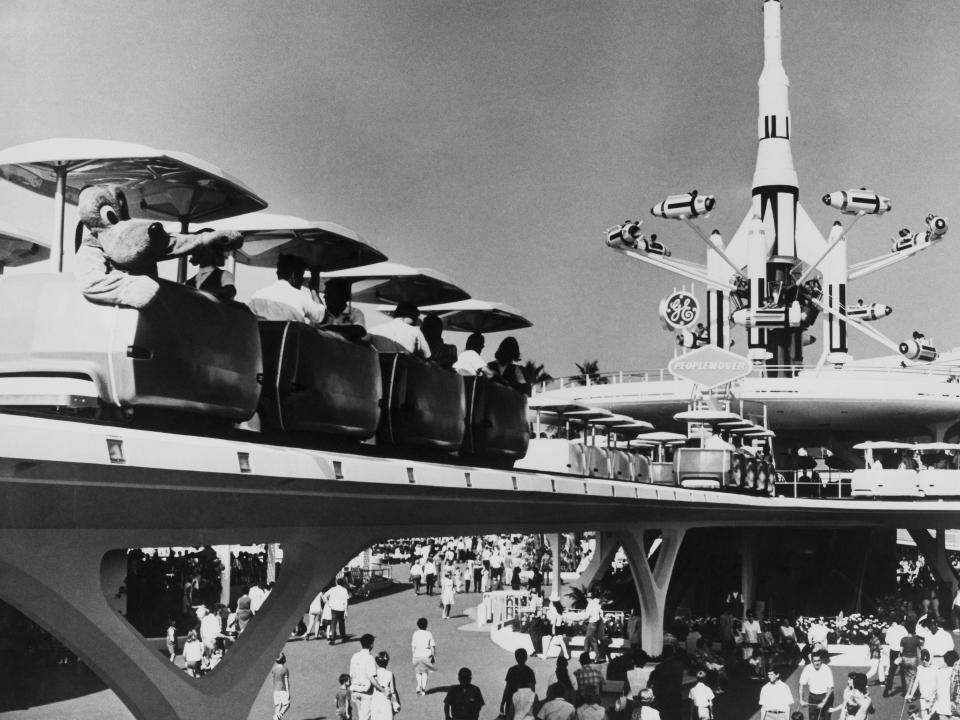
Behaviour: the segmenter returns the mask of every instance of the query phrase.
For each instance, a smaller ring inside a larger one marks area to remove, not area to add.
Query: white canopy
[[[916,444],[910,443],[887,441],[864,441],[853,446],[853,449],[862,450],[907,449],[911,450],[916,448]]]
[[[694,422],[717,423],[725,421],[743,420],[737,413],[728,411],[707,409],[697,409],[684,411],[677,413],[673,416],[675,420],[681,421]]]
[[[529,327],[533,324],[516,309],[506,304],[479,300],[473,298],[454,302],[426,306],[420,308],[422,312],[440,315],[444,329],[452,331],[469,332],[505,332]]]
[[[321,278],[343,278],[354,284],[352,296],[352,301],[379,304],[396,304],[402,302],[411,302],[419,307],[423,306],[468,299],[469,294],[440,272],[429,268],[419,268],[392,262],[381,262],[374,264],[322,273]],[[363,283],[364,287],[357,287],[358,283]]]

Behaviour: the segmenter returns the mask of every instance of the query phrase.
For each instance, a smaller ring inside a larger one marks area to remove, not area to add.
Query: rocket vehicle
[[[937,359],[939,355],[931,339],[915,332],[913,339],[899,343],[899,350],[902,355],[910,360],[925,362],[931,362]]]
[[[714,209],[716,202],[715,196],[709,195],[700,195],[696,189],[691,192],[673,195],[651,208],[651,214],[663,218],[684,220],[700,216],[705,216]]]
[[[872,303],[866,306],[861,299],[857,305],[846,307],[846,314],[849,318],[861,321],[874,321],[888,316],[893,312],[890,306],[880,303]]]
[[[843,213],[852,215],[869,214],[882,215],[892,209],[892,204],[890,200],[864,188],[844,191],[838,191],[824,195],[822,199],[823,203]]]
[[[800,303],[795,301],[784,307],[775,307],[751,309],[745,308],[734,312],[732,316],[733,322],[748,328],[765,328],[769,329],[782,328],[799,328],[803,322],[803,315]]]
[[[948,225],[945,218],[931,214],[924,219],[928,230],[912,234],[908,228],[904,228],[899,231],[898,236],[891,238],[891,252],[897,253],[923,245],[941,240],[947,231]]]
[[[657,238],[657,234],[651,234],[648,239],[639,228],[643,221],[634,221],[628,220],[621,224],[610,228],[606,232],[608,246],[615,246],[620,245],[669,258],[671,253]]]

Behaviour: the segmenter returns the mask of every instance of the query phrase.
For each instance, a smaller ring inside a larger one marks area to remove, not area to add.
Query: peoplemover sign
[[[704,389],[708,389],[732,382],[750,374],[753,369],[751,362],[746,358],[718,347],[708,345],[672,359],[668,365],[668,370],[677,378],[690,381]]]

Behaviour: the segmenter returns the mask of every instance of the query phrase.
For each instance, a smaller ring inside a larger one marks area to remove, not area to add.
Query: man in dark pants
[[[892,690],[894,676],[899,674],[897,660],[900,654],[900,641],[908,634],[906,628],[902,625],[903,615],[897,615],[892,618],[892,622],[890,626],[886,631],[884,639],[884,643],[889,649],[889,669],[885,680],[884,697],[888,697]]]

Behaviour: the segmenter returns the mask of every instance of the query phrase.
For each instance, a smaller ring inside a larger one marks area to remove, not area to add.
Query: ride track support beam
[[[11,530],[0,531],[0,545],[6,550],[0,558],[0,597],[52,633],[109,686],[138,720],[234,720],[248,716],[274,661],[296,623],[315,595],[359,550],[375,541],[374,534],[336,528],[322,531],[281,531],[284,554],[284,575],[223,661],[209,675],[195,679],[170,662],[164,650],[149,642],[107,603],[107,594],[115,593],[126,564],[116,562],[120,553],[110,532]]]
[[[952,602],[960,585],[960,577],[946,555],[945,540],[945,529],[934,529],[932,537],[928,529],[916,528],[908,528],[907,530],[938,582],[951,584],[952,594],[950,598],[943,598],[942,611],[946,611],[947,603]]]
[[[623,547],[639,598],[641,614],[641,647],[652,656],[660,656],[663,646],[666,597],[673,569],[687,528],[677,527],[661,530],[660,541],[653,567],[650,564],[650,556],[644,542],[645,527],[635,527],[630,529],[619,531],[615,534],[617,541],[614,545]]]
[[[593,554],[586,567],[579,575],[579,583],[586,592],[596,582],[604,576],[610,567],[617,551],[620,547],[620,543],[612,532],[597,532],[596,541]]]

